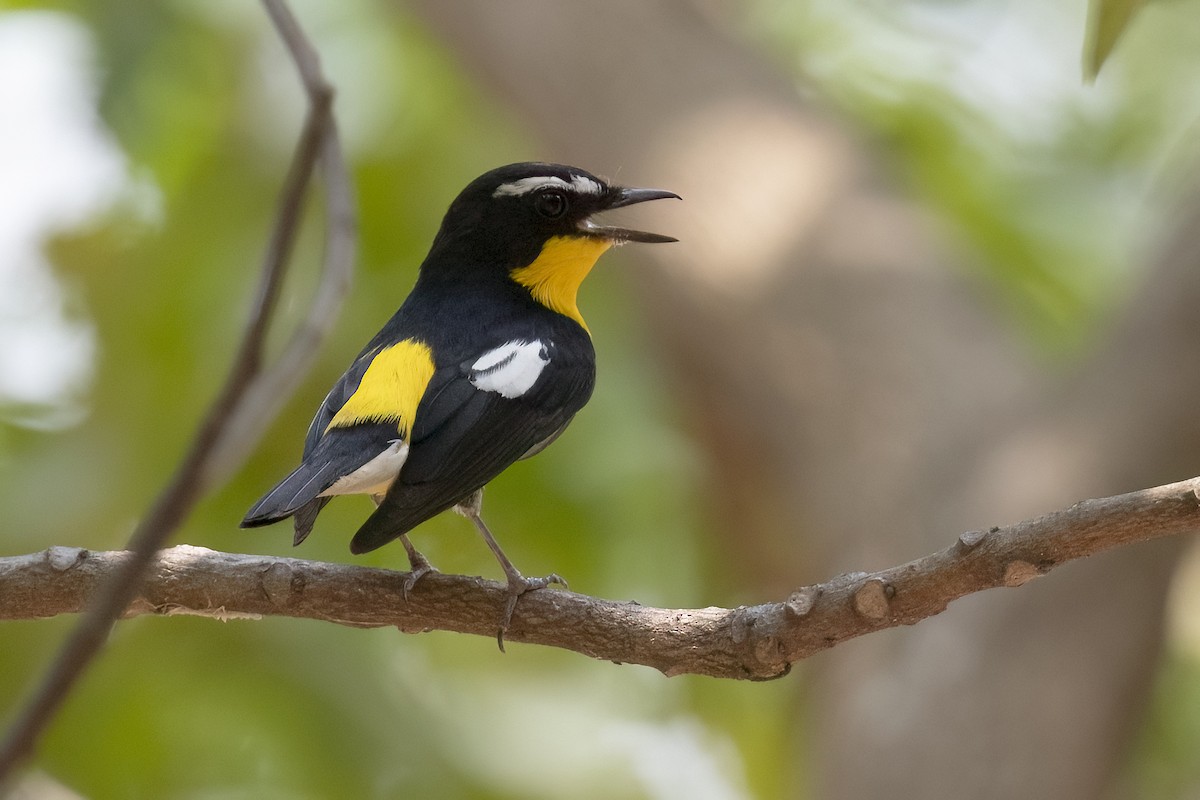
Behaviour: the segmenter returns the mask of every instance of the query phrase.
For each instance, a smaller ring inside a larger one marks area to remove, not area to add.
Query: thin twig
[[[302,143],[319,126],[321,134],[316,142],[324,180],[326,241],[321,276],[307,311],[278,358],[245,390],[242,401],[225,419],[225,434],[210,455],[204,477],[207,485],[234,473],[254,448],[260,436],[302,381],[315,358],[319,346],[331,329],[351,282],[356,248],[356,219],[352,184],[342,151],[335,118],[328,113],[316,115],[318,107],[328,111],[332,98],[332,90],[321,75],[317,56],[282,3],[277,0],[264,0],[292,55],[312,104],[302,135]]]
[[[133,534],[118,566],[89,592],[83,616],[48,669],[45,677],[11,724],[0,748],[0,783],[33,751],[36,741],[103,644],[114,622],[139,592],[139,584],[160,547],[187,516],[209,486],[233,470],[235,459],[225,456],[222,470],[213,469],[212,456],[221,452],[232,435],[227,421],[236,414],[243,424],[236,433],[244,455],[247,444],[266,426],[271,409],[246,403],[262,374],[263,348],[296,235],[307,188],[319,157],[325,161],[330,228],[322,286],[325,291],[313,303],[331,317],[353,259],[353,209],[349,181],[341,158],[330,110],[333,92],[321,74],[316,54],[282,0],[264,0],[267,10],[293,56],[310,101],[310,109],[281,194],[280,205],[265,257],[257,296],[242,342],[222,389],[211,406],[178,469]],[[328,326],[326,321],[304,330],[311,351],[313,337]],[[299,371],[294,362],[287,369]]]
[[[1200,478],[1084,503],[1008,527],[964,534],[948,548],[909,563],[874,573],[849,573],[818,585],[802,587],[780,602],[741,608],[661,609],[549,589],[528,593],[520,601],[505,640],[561,647],[598,659],[651,666],[668,675],[690,673],[716,677],[761,680],[785,675],[793,663],[852,638],[886,628],[912,624],[937,614],[958,597],[990,588],[1019,586],[1066,562],[1132,543],[1200,531]],[[469,577],[429,573],[404,600],[404,572],[284,558],[231,554],[183,545],[160,553],[125,616],[189,614],[225,619],[284,616],[322,620],[355,627],[393,626],[407,633],[440,629],[493,637],[508,594],[504,584]],[[126,563],[131,554],[58,547],[30,555],[0,558],[0,619],[30,619],[74,612],[84,607],[93,588]]]

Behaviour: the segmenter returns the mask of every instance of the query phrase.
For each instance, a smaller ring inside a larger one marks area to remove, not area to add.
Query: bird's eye
[[[566,213],[568,205],[567,199],[563,193],[558,191],[547,191],[538,194],[534,201],[536,210],[543,216],[550,219],[559,219]]]

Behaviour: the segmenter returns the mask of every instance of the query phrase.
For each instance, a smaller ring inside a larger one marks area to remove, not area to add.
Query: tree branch
[[[714,677],[765,680],[788,674],[791,664],[857,636],[918,621],[940,613],[954,599],[989,588],[1019,586],[1061,564],[1130,543],[1200,531],[1200,477],[1186,481],[1108,498],[1084,501],[1064,510],[1003,528],[964,533],[948,548],[911,562],[874,573],[848,573],[818,585],[802,587],[780,602],[740,608],[664,609],[598,599],[566,591],[542,590],[523,595],[505,639],[565,648],[598,659],[651,666],[668,675],[700,674]],[[159,552],[125,616],[191,614],[227,619],[284,616],[322,620],[355,627],[393,626],[410,633],[439,629],[493,637],[508,594],[502,584],[477,578],[432,573],[421,579],[406,603],[401,591],[405,572],[275,557],[230,554],[184,545]],[[54,547],[39,553],[0,559],[0,619],[34,619],[85,609],[92,592],[131,560],[128,552],[91,552],[76,548]]]
[[[330,326],[348,282],[354,251],[354,214],[350,180],[342,159],[331,112],[333,91],[322,75],[316,53],[282,0],[263,0],[267,11],[293,59],[310,102],[309,110],[281,195],[276,219],[264,259],[256,300],[229,374],[171,479],[131,536],[128,551],[86,596],[88,605],[77,608],[85,613],[56,656],[36,690],[11,723],[0,746],[0,785],[32,750],[36,741],[101,647],[116,619],[136,596],[140,582],[161,547],[184,520],[208,488],[235,470],[279,407],[281,390],[294,386],[314,354],[316,342]],[[320,284],[312,302],[309,319],[294,335],[281,361],[266,372],[262,368],[264,346],[300,223],[301,211],[318,159],[324,164],[326,177],[327,243]]]

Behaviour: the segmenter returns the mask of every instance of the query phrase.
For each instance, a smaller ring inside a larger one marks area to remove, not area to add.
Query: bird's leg
[[[545,588],[549,585],[556,583],[566,587],[567,583],[562,577],[554,573],[544,577],[528,578],[523,575],[505,554],[481,518],[482,490],[478,490],[456,506],[454,510],[466,517],[473,523],[501,566],[506,576],[509,595],[497,637],[498,646],[503,652],[503,637],[509,626],[519,597],[526,592]]]
[[[410,565],[410,571],[408,576],[404,581],[402,588],[403,598],[407,604],[410,592],[419,580],[427,574],[438,571],[423,554],[416,550],[405,533],[398,537],[405,548]]]
[[[423,554],[419,552],[411,542],[406,534],[401,534],[399,538],[406,551],[410,566],[410,571],[402,585],[402,596],[407,604],[410,592],[419,580],[427,574],[438,571]],[[372,499],[377,508],[381,503],[384,495],[372,495]]]

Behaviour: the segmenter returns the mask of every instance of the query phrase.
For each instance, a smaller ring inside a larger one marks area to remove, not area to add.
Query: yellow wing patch
[[[431,349],[425,344],[409,338],[381,350],[372,358],[356,390],[329,423],[326,430],[367,422],[395,422],[402,438],[407,440],[418,406],[435,370]]]
[[[577,307],[577,293],[582,283],[600,256],[612,245],[607,239],[582,236],[560,236],[550,238],[545,244],[537,258],[529,265],[514,270],[509,274],[518,283],[530,289],[535,300],[545,306],[578,322],[584,329],[589,330]]]

